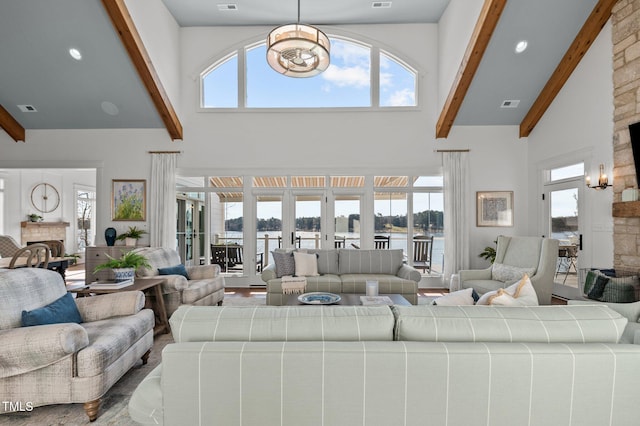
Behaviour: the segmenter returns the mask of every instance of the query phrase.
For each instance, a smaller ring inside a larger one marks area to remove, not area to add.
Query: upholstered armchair
[[[147,257],[151,268],[139,268],[136,272],[137,276],[146,278],[153,277],[166,279],[162,287],[167,315],[169,316],[181,305],[221,305],[224,298],[224,288],[225,284],[219,264],[184,266],[176,250],[158,247],[143,247],[133,250]]]
[[[529,277],[538,297],[539,304],[550,304],[558,255],[558,240],[538,237],[520,237],[498,236],[495,261],[490,268],[479,270],[463,270],[459,271],[461,289],[474,288],[478,294],[482,294],[507,287],[521,277],[525,272]]]
[[[6,235],[0,235],[0,257],[5,258],[9,258],[13,256],[16,252],[22,248],[22,246],[18,244],[14,238],[10,236]]]
[[[144,293],[136,291],[125,291],[112,294],[74,299],[67,291],[61,275],[54,271],[38,268],[0,269],[0,298],[2,305],[0,313],[0,400],[12,403],[0,405],[0,414],[24,408],[27,404],[33,407],[52,404],[71,403],[83,403],[90,422],[97,418],[101,397],[132,367],[141,360],[146,363],[153,341],[154,314],[150,309],[144,309]]]

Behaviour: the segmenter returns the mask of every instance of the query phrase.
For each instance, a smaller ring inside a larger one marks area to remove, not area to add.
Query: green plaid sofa
[[[308,253],[316,253],[318,258],[318,276],[307,276],[306,292],[358,293],[365,294],[366,280],[378,280],[380,294],[400,294],[412,304],[417,304],[417,290],[421,275],[419,271],[412,267],[403,263],[403,253],[402,249],[394,250],[317,249],[319,250],[307,250]],[[263,271],[261,277],[266,284],[267,294],[266,305],[285,305],[287,296],[283,294],[281,278],[277,276],[276,264],[270,264]]]
[[[493,307],[483,306],[432,306],[390,307],[383,306],[181,307],[170,318],[175,342],[163,349],[162,363],[139,384],[129,403],[129,413],[136,423],[154,425],[184,425],[217,424],[228,426],[386,426],[393,425],[502,426],[527,425],[636,426],[640,417],[640,345],[618,343],[628,320],[606,306],[578,306]]]

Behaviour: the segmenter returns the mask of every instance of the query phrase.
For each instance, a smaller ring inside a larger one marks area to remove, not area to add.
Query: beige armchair
[[[160,269],[171,268],[182,265],[180,257],[176,250],[158,247],[143,247],[133,250],[146,256],[152,268],[139,268],[136,272],[137,276],[148,278],[153,277],[166,279],[162,287],[167,314],[169,317],[180,305],[221,305],[224,298],[224,289],[225,283],[219,265],[196,265],[184,267],[188,277],[178,274],[160,275]]]
[[[82,323],[69,322],[22,327],[24,311],[33,311],[60,300],[63,296],[68,298],[65,285],[60,274],[50,270],[38,268],[0,269],[0,299],[3,305],[0,314],[0,399],[12,404],[0,404],[0,413],[18,410],[28,404],[32,407],[52,404],[71,403],[83,403],[90,422],[97,418],[101,397],[132,367],[141,360],[146,363],[153,341],[154,314],[150,309],[144,309],[144,296],[142,292],[133,291],[76,299],[66,299],[76,304]]]
[[[498,236],[495,262],[490,268],[479,270],[459,270],[460,285],[462,289],[469,288],[475,289],[478,294],[482,294],[507,287],[519,278],[507,279],[500,279],[509,276],[504,271],[511,268],[511,272],[526,271],[537,294],[539,303],[547,305],[551,303],[552,290],[558,255],[558,240],[538,237],[520,237]],[[499,277],[497,271],[500,266],[503,277]]]

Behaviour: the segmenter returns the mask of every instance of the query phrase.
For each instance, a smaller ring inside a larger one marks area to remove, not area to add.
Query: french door
[[[176,243],[180,257],[184,264],[189,265],[200,264],[204,263],[204,257],[206,252],[204,249],[204,231],[205,211],[204,204],[200,200],[177,198],[177,239]]]
[[[580,214],[582,194],[585,186],[581,177],[576,179],[572,179],[545,185],[545,204],[547,236],[559,240],[559,246],[558,261],[554,281],[559,284],[578,287],[578,270],[581,264],[581,253],[583,249],[583,227]]]

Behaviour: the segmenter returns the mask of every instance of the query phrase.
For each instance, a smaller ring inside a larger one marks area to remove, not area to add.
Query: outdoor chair
[[[376,235],[374,239],[374,248],[377,249],[389,249],[390,245],[390,236],[388,236]]]
[[[337,248],[345,248],[346,238],[347,237],[335,236],[334,239],[334,247]]]
[[[242,270],[242,266],[244,262],[243,255],[243,246],[235,244],[225,245],[218,245],[212,244],[211,247],[212,258],[211,263],[219,265],[224,273],[233,270]],[[256,272],[262,272],[264,264],[264,253],[257,253]]]
[[[433,245],[433,236],[415,236],[413,242],[413,264],[414,268],[423,270],[423,272],[431,272],[432,255]]]

